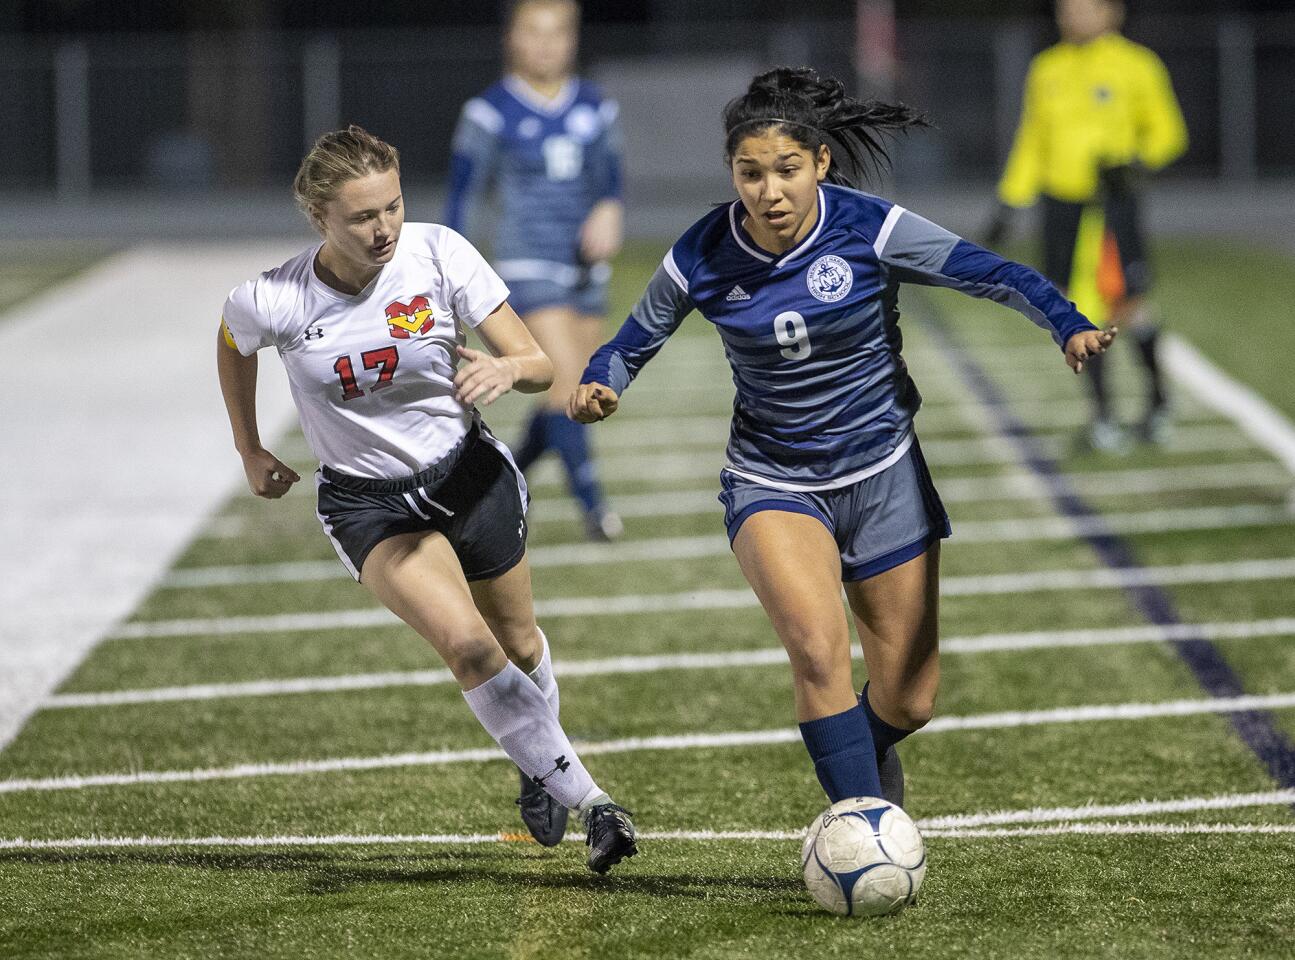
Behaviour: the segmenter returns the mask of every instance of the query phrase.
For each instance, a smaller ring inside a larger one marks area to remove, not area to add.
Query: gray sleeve
[[[1075,333],[1096,328],[1054,286],[1035,270],[986,250],[915,214],[896,206],[891,209],[874,245],[878,258],[890,268],[898,280],[955,289],[974,297],[991,300],[1015,310],[1049,333],[1061,348]]]
[[[615,337],[594,354],[582,377],[581,383],[598,382],[607,385],[619,394],[624,391],[644,366],[660,349],[695,306],[686,290],[686,281],[679,275],[671,254],[667,254],[666,259],[653,275],[644,293]]]

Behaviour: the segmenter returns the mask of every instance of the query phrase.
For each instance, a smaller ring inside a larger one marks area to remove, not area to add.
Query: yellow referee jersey
[[[999,188],[999,198],[1013,207],[1031,206],[1041,193],[1069,202],[1087,202],[1097,195],[1100,169],[1137,162],[1151,170],[1161,169],[1183,153],[1187,145],[1187,130],[1164,63],[1156,54],[1117,33],[1108,33],[1084,44],[1062,42],[1040,53],[1031,64],[1018,131]]]

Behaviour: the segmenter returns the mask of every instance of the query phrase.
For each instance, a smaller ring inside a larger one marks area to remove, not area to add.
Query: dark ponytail
[[[754,77],[744,95],[732,99],[722,112],[726,136],[726,157],[730,160],[743,138],[774,126],[816,156],[820,146],[827,144],[832,155],[826,181],[855,188],[890,166],[886,140],[913,127],[930,126],[924,116],[902,104],[891,105],[874,99],[862,100],[847,95],[843,84],[838,79],[820,77],[814,69],[781,67]]]

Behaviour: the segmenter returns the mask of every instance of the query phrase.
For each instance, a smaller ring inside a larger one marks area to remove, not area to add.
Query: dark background
[[[0,0],[0,32],[44,34],[123,31],[144,32],[254,26],[288,29],[322,29],[448,25],[463,26],[496,24],[508,4],[478,0],[363,0],[189,0]],[[740,0],[585,0],[582,13],[587,23],[647,23],[667,19],[679,21],[700,20],[785,19],[789,16],[826,19],[850,17],[853,4],[844,0]],[[993,16],[1012,17],[1050,14],[1051,0],[896,0],[897,18]],[[1154,14],[1191,15],[1238,13],[1271,13],[1295,11],[1295,0],[1130,0],[1126,5],[1132,17]]]

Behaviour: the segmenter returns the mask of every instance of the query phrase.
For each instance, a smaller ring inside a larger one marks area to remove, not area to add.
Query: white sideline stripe
[[[1132,568],[1065,569],[945,578],[941,585],[942,596],[968,596],[1112,586],[1117,587],[1162,584],[1241,582],[1295,577],[1295,557],[1274,559]],[[110,636],[116,639],[361,628],[399,623],[398,618],[381,606],[324,612],[142,621],[120,625]],[[740,609],[759,605],[749,588],[688,591],[679,593],[613,595],[602,597],[559,597],[534,602],[537,617],[617,615],[694,610]],[[726,541],[717,540],[717,551],[727,552]]]
[[[148,784],[189,783],[268,776],[294,776],[336,772],[460,764],[508,759],[498,747],[280,762],[250,763],[218,768],[132,772],[0,780],[0,793],[40,792]],[[1045,710],[1013,711],[937,718],[917,733],[927,735],[970,729],[997,729],[1116,720],[1126,721],[1211,714],[1289,709],[1295,707],[1295,692],[1150,703],[1103,704]],[[798,743],[802,739],[798,729],[768,729],[763,730],[639,737],[575,744],[583,756],[659,750],[686,750]]]
[[[1255,527],[1295,523],[1295,510],[1282,505],[1244,504],[1235,506],[1186,508],[1138,513],[1118,513],[1089,518],[1050,516],[1016,519],[954,522],[954,545],[1064,539],[1107,531],[1129,533]],[[601,566],[634,562],[695,559],[729,555],[729,542],[724,536],[692,536],[625,540],[607,544],[563,544],[535,547],[527,552],[533,569],[579,566]],[[333,561],[301,561],[272,564],[221,566],[173,570],[161,584],[172,588],[201,588],[244,584],[306,582],[344,578],[342,570]],[[546,604],[554,604],[552,615],[566,615],[562,600],[537,601],[537,610]]]
[[[1164,336],[1162,342],[1166,365],[1172,376],[1192,392],[1200,403],[1234,422],[1239,429],[1282,462],[1291,473],[1295,475],[1295,424],[1256,392],[1228,375],[1203,355],[1191,344],[1180,336],[1171,333]]]
[[[1060,821],[1074,821],[1160,814],[1169,814],[1295,804],[1295,789],[1282,789],[1273,791],[1149,801],[1145,800],[1126,803],[1012,810],[931,817],[919,822],[923,830],[981,827],[985,826]]]
[[[257,848],[409,845],[414,846],[474,845],[532,842],[498,834],[342,834],[338,835],[296,835],[176,837],[85,837],[50,839],[0,838],[0,850],[35,850],[210,847]],[[1032,837],[1068,834],[1114,835],[1199,835],[1203,834],[1242,835],[1295,834],[1295,824],[1075,823],[1044,827],[970,829],[934,829],[922,831],[925,838],[970,839],[993,837]],[[699,830],[646,831],[639,833],[640,840],[704,842],[737,841],[802,841],[806,832],[802,830],[761,830],[727,831]],[[563,840],[569,843],[583,842],[583,836],[569,833]]]
[[[67,283],[55,284],[16,308],[0,327],[0,355],[21,358],[74,318],[87,318],[89,335],[58,336],[57,361],[7,363],[0,445],[7,459],[0,485],[6,507],[0,511],[0,542],[6,547],[0,574],[0,751],[10,742],[42,700],[70,674],[114,623],[131,613],[243,477],[229,435],[211,365],[220,307],[231,286],[291,252],[282,244],[239,243],[230,245],[180,244],[138,247],[108,258]],[[280,363],[263,364],[258,406],[265,436],[278,433],[292,408]],[[178,438],[183,438],[183,470],[160,467],[175,462]]]
[[[41,709],[86,708],[259,696],[269,696],[444,685],[455,681],[448,669],[274,679],[99,692],[58,694],[46,699]],[[1263,637],[1295,636],[1295,617],[1261,621],[1160,626],[1150,625],[1115,629],[999,634],[948,638],[940,643],[944,654],[970,654],[1011,650],[1087,647],[1189,639],[1201,635],[1219,639],[1252,639]],[[650,655],[554,662],[556,675],[566,677],[750,667],[786,664],[786,653],[780,648],[761,648],[729,652]],[[853,650],[854,659],[862,658],[861,651]]]

